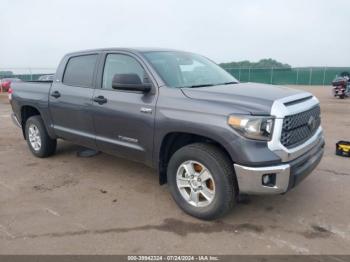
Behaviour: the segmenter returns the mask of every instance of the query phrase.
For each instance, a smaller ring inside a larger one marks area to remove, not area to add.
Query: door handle
[[[152,108],[141,107],[140,110],[141,113],[152,114]]]
[[[55,98],[59,98],[61,95],[59,91],[55,91],[51,93],[51,96]]]
[[[98,97],[94,97],[93,100],[95,102],[96,102],[101,105],[105,103],[107,103],[107,99],[103,96],[96,96]]]

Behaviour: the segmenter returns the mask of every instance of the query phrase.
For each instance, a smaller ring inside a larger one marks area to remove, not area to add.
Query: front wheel
[[[31,117],[26,121],[25,128],[25,134],[27,143],[32,153],[36,156],[42,158],[50,156],[55,153],[57,143],[56,139],[51,139],[48,134],[45,127],[43,120],[40,116],[36,115]]]
[[[167,178],[171,194],[178,205],[187,213],[193,216],[201,219],[210,220],[215,219],[223,215],[229,211],[235,202],[238,190],[232,163],[226,154],[219,148],[211,144],[199,143],[195,143],[186,146],[176,151],[170,159],[167,171]]]

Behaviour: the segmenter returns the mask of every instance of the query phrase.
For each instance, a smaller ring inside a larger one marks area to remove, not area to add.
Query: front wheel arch
[[[208,137],[192,133],[182,132],[171,132],[164,136],[162,140],[159,152],[158,158],[159,162],[158,163],[159,181],[160,185],[167,183],[167,176],[166,174],[167,166],[171,157],[175,152],[181,148],[190,144],[197,143],[206,143],[214,145],[222,150],[227,157],[233,162],[234,161],[231,157],[227,149],[219,142]]]

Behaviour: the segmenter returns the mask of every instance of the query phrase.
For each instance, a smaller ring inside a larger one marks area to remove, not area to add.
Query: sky
[[[350,66],[350,0],[190,0],[56,0],[0,0],[0,68],[36,67],[45,68],[55,68],[65,53],[79,50],[109,47],[154,47],[171,48],[195,52],[206,56],[219,63],[244,60],[257,61],[263,58],[271,58],[295,66]]]

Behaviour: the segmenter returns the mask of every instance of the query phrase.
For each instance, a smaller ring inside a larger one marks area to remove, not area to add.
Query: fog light
[[[264,186],[268,186],[271,187],[275,186],[276,182],[276,174],[274,173],[272,174],[264,174],[262,177],[262,183]]]
[[[266,185],[268,184],[270,180],[269,175],[264,175],[262,178],[263,184]]]

